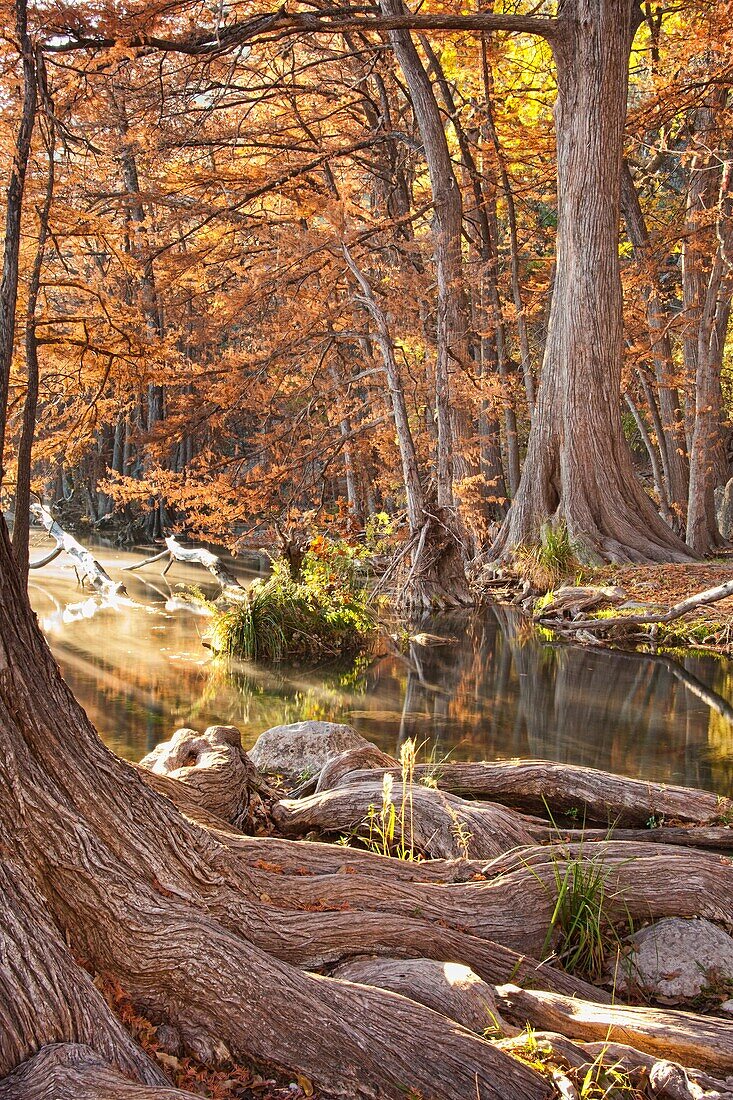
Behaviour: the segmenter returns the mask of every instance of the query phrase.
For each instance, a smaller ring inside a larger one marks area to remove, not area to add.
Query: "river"
[[[518,613],[496,605],[467,615],[434,617],[419,628],[450,638],[450,644],[434,648],[412,644],[404,658],[392,652],[350,669],[240,664],[228,668],[212,660],[201,642],[208,620],[180,601],[181,585],[195,585],[213,595],[208,575],[196,567],[174,566],[165,578],[156,564],[136,573],[118,573],[123,566],[140,560],[145,554],[98,546],[94,551],[113,577],[125,580],[130,598],[107,605],[79,588],[71,565],[64,556],[30,576],[30,598],[65,678],[105,740],[118,754],[136,761],[181,725],[201,729],[215,722],[239,726],[246,747],[271,725],[309,718],[347,722],[387,751],[394,752],[404,737],[415,736],[423,759],[491,759],[529,756],[598,767],[631,776],[705,787],[730,795],[733,778],[733,726],[726,712],[733,700],[731,662],[691,654],[678,661],[541,642]],[[718,694],[718,710],[713,709],[695,693],[700,687]],[[36,534],[32,557],[40,558],[48,545]],[[243,580],[258,575],[239,568]]]

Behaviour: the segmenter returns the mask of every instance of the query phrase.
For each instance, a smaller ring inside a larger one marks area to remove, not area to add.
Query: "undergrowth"
[[[515,569],[534,589],[542,591],[552,590],[562,581],[573,576],[581,576],[582,567],[579,557],[581,547],[571,538],[565,522],[561,522],[556,525],[545,524],[541,531],[540,542],[534,545],[517,547],[513,556]]]
[[[318,660],[359,654],[368,647],[376,628],[376,616],[365,585],[361,550],[345,543],[320,538],[313,540],[304,558],[299,579],[293,580],[285,561],[274,561],[271,577],[265,581],[255,581],[244,597],[223,608],[208,602],[213,618],[208,640],[215,654],[249,660],[279,660],[287,658]]]
[[[618,1062],[607,1064],[607,1048],[602,1048],[591,1062],[576,1068],[568,1066],[562,1054],[555,1051],[549,1038],[538,1037],[531,1025],[527,1024],[524,1030],[505,1050],[522,1063],[560,1087],[560,1095],[574,1097],[578,1100],[644,1100],[646,1094],[634,1081]]]
[[[576,856],[568,852],[550,853],[555,900],[542,954],[545,958],[553,945],[553,955],[566,971],[577,975],[596,985],[603,979],[606,962],[613,948],[618,956],[621,950],[621,941],[617,930],[609,916],[610,902],[607,885],[611,868],[604,864],[602,857],[589,858],[584,855],[582,839]],[[628,930],[633,931],[631,918],[627,911]],[[529,866],[530,871],[545,885],[544,880]],[[619,898],[615,893],[612,899],[617,906]]]
[[[394,778],[391,773],[384,773],[382,791],[382,801],[379,807],[371,804],[365,825],[366,830],[363,841],[368,850],[387,856],[393,856],[402,860],[413,861],[419,858],[414,842],[413,788],[416,757],[416,742],[410,737],[400,746],[400,773],[399,802],[394,801]]]

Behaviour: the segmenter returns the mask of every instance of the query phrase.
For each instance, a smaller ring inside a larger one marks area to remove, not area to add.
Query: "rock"
[[[725,1001],[718,1006],[718,1011],[725,1014],[733,1016],[733,998]]]
[[[617,966],[613,965],[617,989],[623,991],[638,988],[656,1000],[666,1003],[679,1003],[693,1000],[705,993],[724,994],[733,992],[733,937],[706,919],[666,918],[639,931],[629,938],[630,951]]]
[[[349,725],[315,721],[304,721],[292,724],[272,727],[261,734],[248,754],[259,771],[274,774],[280,774],[291,779],[306,779],[320,772],[326,762],[349,749],[374,747]]]

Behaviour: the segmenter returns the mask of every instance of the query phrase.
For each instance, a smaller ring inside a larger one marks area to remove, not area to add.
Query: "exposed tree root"
[[[546,826],[497,804],[468,802],[454,795],[419,785],[411,787],[410,805],[405,807],[405,816],[411,815],[406,827],[414,850],[432,858],[449,858],[459,856],[489,858],[518,845],[529,843],[546,835]],[[353,832],[365,837],[375,830],[372,821],[382,802],[382,780],[362,779],[331,791],[324,791],[304,799],[279,801],[273,808],[273,817],[279,829],[287,835],[299,835],[314,829],[326,833]]]
[[[469,798],[484,798],[510,805],[529,813],[547,814],[548,810],[559,815],[571,810],[582,820],[618,826],[645,825],[650,818],[708,826],[714,824],[733,810],[733,801],[704,790],[631,779],[595,769],[547,761],[524,760],[415,766],[415,779],[418,784],[425,779],[435,782],[440,789]],[[366,777],[374,781],[374,774],[355,771],[339,776],[338,784],[360,784]]]
[[[334,1096],[402,1097],[413,1088],[427,1100],[480,1096],[485,1100],[544,1100],[554,1089],[547,1078],[449,1017],[460,1012],[414,976],[420,968],[447,974],[445,964],[462,964],[490,985],[521,982],[598,1008],[611,998],[587,983],[537,960],[547,941],[557,896],[557,877],[572,860],[603,868],[609,920],[699,913],[729,924],[733,868],[717,856],[661,845],[600,842],[542,846],[554,834],[551,824],[493,804],[470,803],[424,786],[413,790],[414,825],[426,850],[455,851],[451,831],[472,830],[492,861],[441,861],[407,864],[363,852],[237,832],[231,820],[253,827],[253,792],[262,797],[233,731],[219,728],[201,736],[184,733],[153,755],[155,771],[127,766],[104,747],[67,690],[24,604],[0,526],[0,830],[15,863],[2,869],[5,906],[0,922],[6,966],[0,969],[0,1071],[8,1073],[43,1049],[41,1061],[24,1069],[33,1089],[52,1044],[70,1044],[47,1079],[78,1081],[76,1095],[136,1095],[113,1075],[117,1070],[164,1100],[167,1088],[158,1070],[125,1033],[74,958],[116,979],[150,1020],[174,1025],[185,1048],[203,1060],[250,1059],[300,1072]],[[282,808],[283,817],[303,821],[319,807],[348,806],[353,821],[380,789],[379,771],[354,784],[333,769],[337,787]],[[639,816],[623,783],[608,802],[596,773],[588,800],[607,813],[611,803]],[[369,985],[344,978],[363,956],[377,956]],[[659,792],[642,785],[647,804],[672,810]],[[547,772],[526,797],[540,805],[547,788]],[[395,984],[395,974],[408,974],[399,993],[378,985]],[[703,797],[692,816],[711,816],[711,806]],[[325,814],[318,827],[333,832],[333,817]],[[91,1048],[102,1061],[78,1052],[78,1044]],[[460,1016],[478,1029],[479,1016]]]
[[[125,1078],[88,1045],[69,1043],[45,1045],[32,1057],[23,1063],[0,1083],[0,1100],[80,1100],[193,1100],[195,1094],[172,1087],[168,1084],[147,1085]]]
[[[524,990],[512,985],[497,988],[500,1008],[512,1020],[521,1026],[527,1022],[543,1030],[558,1031],[572,1038],[624,1043],[639,1050],[716,1072],[729,1073],[733,1070],[733,1022],[692,1013],[654,1008],[599,1005],[565,998],[544,992]]]
[[[370,958],[344,963],[333,972],[333,976],[350,981],[392,990],[435,1010],[481,1035],[485,1033],[502,1037],[513,1033],[513,1029],[501,1016],[493,989],[469,968],[461,964],[439,962],[427,959],[401,960]]]
[[[254,766],[242,748],[240,731],[234,726],[211,726],[202,735],[191,729],[179,729],[170,740],[160,744],[140,761],[140,767],[148,769],[158,775],[164,775],[180,781],[195,792],[197,805],[245,832],[253,832],[257,824],[264,824],[266,816],[262,795],[276,795],[258,775]]]

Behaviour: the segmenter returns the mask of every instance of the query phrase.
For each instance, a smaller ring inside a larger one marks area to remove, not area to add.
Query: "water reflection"
[[[207,624],[180,599],[179,583],[195,584],[207,590],[206,575],[191,567],[177,567],[164,579],[156,572],[124,575],[130,598],[107,601],[85,598],[62,559],[31,577],[30,596],[65,677],[107,743],[123,756],[136,760],[179,725],[202,727],[217,721],[239,725],[248,744],[267,726],[307,718],[347,721],[392,753],[402,739],[414,735],[438,756],[466,759],[536,756],[595,766],[644,778],[684,782],[729,793],[733,776],[733,726],[730,720],[733,680],[730,663],[689,655],[677,666],[639,656],[541,644],[527,629],[522,619],[507,608],[489,608],[471,615],[427,620],[421,628],[456,639],[452,645],[432,648],[413,644],[403,657],[390,652],[367,667],[345,670],[240,665],[227,670],[211,662],[199,639]],[[111,575],[140,556],[111,549],[97,551]],[[694,690],[694,681],[722,696],[717,713]]]

